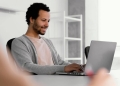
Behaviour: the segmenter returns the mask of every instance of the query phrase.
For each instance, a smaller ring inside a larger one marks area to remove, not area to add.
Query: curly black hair
[[[39,15],[39,11],[42,10],[49,12],[50,11],[49,7],[46,6],[48,5],[41,3],[34,3],[31,5],[30,6],[27,10],[26,15],[26,21],[29,26],[30,22],[30,17],[33,17],[31,18],[36,19]]]

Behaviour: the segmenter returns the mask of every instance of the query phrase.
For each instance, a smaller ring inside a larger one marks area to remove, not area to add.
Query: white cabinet
[[[75,15],[67,16],[66,17],[65,12],[55,12],[57,13],[53,12],[55,13],[51,13],[51,18],[49,27],[47,32],[46,35],[47,38],[51,39],[57,50],[61,57],[63,57],[63,59],[67,61],[80,63],[83,64],[83,50],[84,52],[83,45],[83,34],[82,32],[83,28],[82,19],[82,15]],[[77,28],[75,27],[78,26]]]

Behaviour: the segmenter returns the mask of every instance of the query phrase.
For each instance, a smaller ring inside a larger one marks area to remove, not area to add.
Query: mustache
[[[48,26],[42,26],[39,28],[48,28]]]

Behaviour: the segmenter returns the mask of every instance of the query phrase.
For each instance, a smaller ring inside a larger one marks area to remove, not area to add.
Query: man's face
[[[37,19],[34,20],[33,25],[33,30],[38,34],[44,35],[45,34],[47,29],[49,25],[50,17],[50,13],[46,11],[42,10],[39,11],[39,17],[38,15]]]

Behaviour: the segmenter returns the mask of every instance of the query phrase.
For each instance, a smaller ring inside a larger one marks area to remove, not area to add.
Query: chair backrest
[[[85,47],[85,54],[87,60],[88,57],[90,46],[86,46],[88,47]]]
[[[11,38],[13,39],[8,40],[7,45],[6,43],[7,48],[11,51],[11,49],[12,41],[16,38]]]
[[[16,38],[11,38],[13,39],[8,40],[6,46],[7,51],[9,59],[11,60],[16,68],[18,68],[18,67],[11,53],[11,51],[12,41]]]

